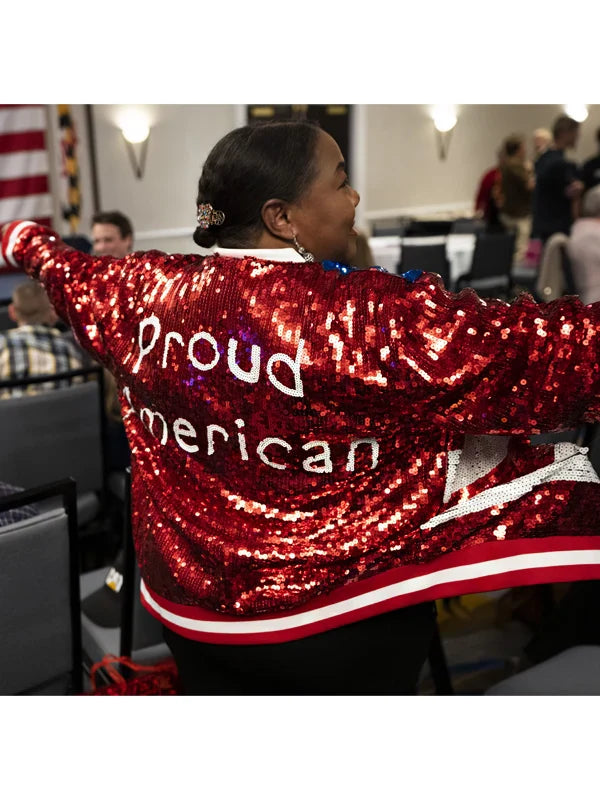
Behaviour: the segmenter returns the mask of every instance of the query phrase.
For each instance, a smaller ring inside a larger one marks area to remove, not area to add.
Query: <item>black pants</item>
[[[569,648],[580,645],[600,645],[600,581],[581,581],[572,584],[565,595],[557,605],[544,619],[532,639],[525,648],[525,654],[535,665]]]
[[[184,693],[188,695],[384,695],[415,694],[419,673],[427,657],[435,628],[435,606],[431,602],[387,613],[316,635],[285,643],[269,645],[216,645],[193,641],[182,637],[165,628],[163,637],[173,654],[179,673]]]

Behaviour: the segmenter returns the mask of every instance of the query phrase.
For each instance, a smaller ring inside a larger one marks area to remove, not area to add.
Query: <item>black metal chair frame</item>
[[[123,569],[123,594],[122,598],[119,652],[120,657],[131,658],[133,647],[133,634],[134,608],[137,587],[135,581],[136,556],[132,533],[131,516],[131,469],[129,466],[125,471],[125,488],[123,506],[123,546],[124,550]],[[126,664],[119,664],[115,666],[125,678],[130,677],[133,673]],[[101,667],[97,672],[97,678],[108,684],[111,679]]]
[[[70,577],[69,584],[70,610],[72,638],[72,659],[71,680],[73,692],[79,694],[83,692],[82,645],[79,578],[77,566],[79,562],[79,551],[77,513],[77,493],[75,480],[68,478],[22,491],[9,496],[0,498],[0,512],[11,510],[27,505],[60,496],[67,517],[70,567],[69,572]]]

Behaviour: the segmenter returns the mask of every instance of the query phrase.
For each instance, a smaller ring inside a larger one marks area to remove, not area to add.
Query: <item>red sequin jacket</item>
[[[445,291],[437,275],[413,273],[398,277],[378,270],[352,271],[335,264],[297,264],[243,257],[134,253],[121,260],[90,257],[67,247],[46,228],[27,222],[12,224],[2,237],[5,259],[43,281],[59,314],[69,321],[82,345],[115,375],[122,395],[122,410],[131,451],[134,537],[143,580],[142,597],[148,609],[181,635],[210,642],[245,643],[287,641],[426,599],[538,582],[600,578],[600,482],[582,450],[569,443],[531,447],[527,435],[600,419],[600,304],[585,307],[574,297],[539,306],[526,294],[511,304],[481,300],[470,289],[455,295]]]

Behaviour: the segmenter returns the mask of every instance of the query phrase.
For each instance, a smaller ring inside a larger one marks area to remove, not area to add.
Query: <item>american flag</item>
[[[47,147],[47,117],[45,105],[0,105],[0,224],[17,219],[26,219],[38,221],[42,224],[51,226],[53,206],[49,183],[49,157]]]

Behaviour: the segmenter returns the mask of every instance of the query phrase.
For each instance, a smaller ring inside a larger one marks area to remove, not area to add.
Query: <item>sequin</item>
[[[298,265],[232,257],[134,253],[121,260],[91,257],[65,247],[35,224],[20,233],[12,257],[44,282],[58,312],[69,321],[81,343],[117,377],[132,460],[134,538],[142,574],[150,589],[172,602],[240,616],[290,610],[330,591],[402,566],[432,564],[441,556],[491,542],[499,543],[525,537],[595,536],[599,504],[598,480],[582,453],[528,445],[527,435],[600,419],[599,309],[570,298],[539,306],[526,294],[511,304],[478,298],[471,290],[451,295],[436,276],[415,270],[398,277],[376,269],[358,271],[337,262]],[[531,485],[531,475],[544,476],[540,485]]]

